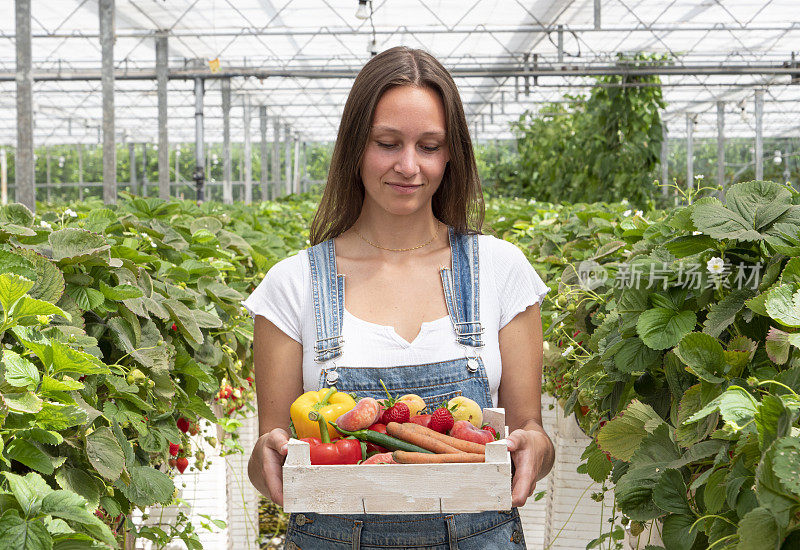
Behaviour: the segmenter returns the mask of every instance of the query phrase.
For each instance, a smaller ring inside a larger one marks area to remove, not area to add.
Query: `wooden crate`
[[[486,463],[425,464],[311,465],[309,443],[290,438],[287,457],[283,469],[284,496],[283,509],[287,512],[405,514],[416,513],[455,513],[511,509],[511,459],[504,439],[486,444]],[[508,435],[503,408],[485,408],[484,421],[501,434]]]

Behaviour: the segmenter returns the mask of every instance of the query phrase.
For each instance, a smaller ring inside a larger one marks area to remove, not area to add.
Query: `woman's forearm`
[[[554,464],[555,458],[555,453],[554,444],[541,425],[535,420],[531,419],[524,425],[523,429],[528,430],[533,432],[535,449],[540,460],[541,461],[537,468],[536,481],[544,478],[551,470]]]

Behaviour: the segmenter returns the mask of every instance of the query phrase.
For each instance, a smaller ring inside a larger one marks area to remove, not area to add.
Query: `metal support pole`
[[[788,185],[790,182],[791,173],[789,165],[790,161],[790,143],[788,140],[785,146],[784,159],[784,164],[783,179],[784,183]]]
[[[280,196],[280,163],[279,152],[280,130],[280,125],[278,120],[276,117],[273,121],[273,140],[272,155],[271,178],[273,193],[273,198]]]
[[[662,122],[662,138],[660,158],[661,168],[661,184],[662,196],[666,197],[668,195],[669,173],[669,154],[668,131],[666,123]]]
[[[755,180],[763,180],[763,114],[764,90],[756,90],[755,93]]]
[[[686,189],[692,189],[694,184],[693,159],[693,131],[694,123],[692,114],[686,112],[687,152],[687,172]]]
[[[266,106],[262,105],[259,108],[260,136],[260,173],[261,195],[261,200],[265,201],[269,200],[268,176],[268,158],[267,139],[267,115]]]
[[[141,194],[144,198],[148,196],[148,180],[147,159],[148,147],[146,142],[142,144],[142,173],[141,182],[142,180]]]
[[[294,157],[293,180],[293,193],[300,193],[300,142],[298,136],[294,135]]]
[[[205,199],[204,192],[204,181],[205,177],[204,170],[204,122],[203,115],[204,99],[204,79],[197,77],[195,81],[195,168],[193,176],[196,186],[196,201],[201,204]]]
[[[0,148],[0,204],[5,205],[8,203],[8,190],[7,167],[7,153],[5,148]]]
[[[523,56],[524,64],[524,68],[525,72],[530,72],[530,67],[529,58],[530,54],[526,53]],[[524,90],[525,96],[528,96],[530,92],[530,86],[529,77],[525,75],[524,80]]]
[[[103,202],[107,205],[116,203],[116,156],[114,90],[114,60],[115,0],[99,0],[99,20],[102,66],[102,110],[103,140]]]
[[[292,165],[291,160],[291,132],[289,124],[287,122],[284,126],[284,157],[285,179],[285,188],[287,193],[292,193],[291,184],[291,169]]]
[[[33,82],[32,69],[31,26],[31,0],[15,0],[16,88],[17,128],[17,143],[15,161],[15,191],[16,201],[25,205],[34,213],[36,208],[35,191],[35,179],[33,133],[33,109],[32,92]]]
[[[722,188],[725,183],[725,136],[724,127],[725,123],[724,110],[724,102],[718,101],[716,105],[717,111],[717,184]]]
[[[563,63],[564,59],[564,36],[563,25],[557,25],[557,55],[558,63]]]
[[[252,157],[251,124],[251,107],[249,95],[245,95],[243,99],[244,148],[244,203],[249,205],[252,201]]]
[[[79,201],[83,201],[84,178],[83,165],[83,146],[82,142],[77,144],[78,156],[78,169],[79,197]]]
[[[130,171],[129,169],[130,192],[133,194],[137,194],[136,160],[135,144],[131,142],[128,144],[129,154],[129,161]]]
[[[156,60],[158,115],[158,161],[159,183],[159,198],[168,200],[170,196],[169,159],[168,121],[168,96],[167,92],[168,80],[168,36],[164,33],[158,35],[156,39]]]
[[[51,182],[52,184],[51,175],[51,160],[49,146],[45,146],[46,184],[46,199],[48,203],[51,201]]]
[[[221,81],[222,110],[223,118],[223,204],[233,204],[231,154],[230,131],[231,90],[230,78],[226,78]]]
[[[601,29],[601,0],[594,0],[594,27],[597,31]]]
[[[303,140],[301,148],[301,164],[300,162],[301,170],[301,192],[308,191],[306,179],[307,179],[307,143]]]

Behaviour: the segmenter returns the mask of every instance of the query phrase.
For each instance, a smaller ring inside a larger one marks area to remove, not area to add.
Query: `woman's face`
[[[376,107],[370,134],[361,165],[361,176],[365,191],[365,207],[376,208],[395,215],[408,215],[430,207],[432,197],[437,190],[450,157],[446,139],[446,124],[444,107],[437,93],[429,89],[410,86],[399,86],[384,92]]]

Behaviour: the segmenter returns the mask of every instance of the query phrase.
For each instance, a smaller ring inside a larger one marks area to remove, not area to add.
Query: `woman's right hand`
[[[283,492],[282,469],[288,450],[289,435],[285,429],[276,428],[261,436],[256,446],[260,451],[260,459],[255,466],[268,491],[269,498],[277,505],[283,506]]]

